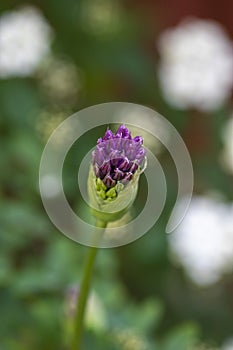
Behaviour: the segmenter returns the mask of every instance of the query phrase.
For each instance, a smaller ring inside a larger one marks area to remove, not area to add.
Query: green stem
[[[83,323],[88,296],[90,284],[91,277],[94,264],[98,248],[94,247],[90,247],[88,253],[84,270],[84,273],[80,288],[79,294],[77,300],[77,308],[74,323],[74,330],[73,341],[71,346],[71,350],[81,350],[81,344],[83,328]],[[96,227],[104,228],[108,225],[106,222],[97,220]]]

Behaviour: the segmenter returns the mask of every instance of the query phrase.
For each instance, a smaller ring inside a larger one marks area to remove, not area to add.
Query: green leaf
[[[196,324],[190,323],[188,323],[181,326],[179,326],[173,330],[167,335],[162,347],[163,350],[193,350],[195,345],[198,341],[198,336],[199,332],[198,328]]]

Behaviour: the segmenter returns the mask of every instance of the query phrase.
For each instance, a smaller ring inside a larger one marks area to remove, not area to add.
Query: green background
[[[51,349],[68,349],[69,338],[72,316],[67,315],[66,291],[69,286],[78,285],[82,274],[83,262],[88,249],[70,240],[57,231],[47,217],[40,198],[38,186],[38,171],[40,158],[48,136],[61,121],[82,108],[103,102],[124,101],[142,104],[156,110],[172,122],[184,139],[191,154],[195,176],[194,193],[216,190],[220,192],[229,200],[233,200],[232,178],[219,167],[218,156],[222,149],[221,130],[231,111],[230,103],[212,114],[206,114],[195,111],[179,111],[167,105],[162,96],[156,76],[157,54],[154,40],[165,25],[157,12],[152,21],[148,9],[143,12],[131,2],[109,1],[48,0],[50,1],[26,1],[39,7],[53,29],[55,34],[52,47],[53,57],[71,63],[77,78],[61,95],[47,84],[45,68],[41,67],[33,77],[0,80],[0,298],[0,350]],[[168,184],[168,195],[165,210],[157,223],[146,235],[132,244],[114,249],[99,251],[93,282],[93,287],[103,310],[102,322],[97,310],[92,312],[98,320],[87,325],[84,340],[84,350],[103,349],[137,350],[150,349],[169,350],[204,349],[197,344],[210,344],[204,348],[215,349],[227,338],[233,334],[233,275],[228,275],[217,284],[208,288],[198,288],[186,277],[182,269],[170,263],[166,235],[164,231],[176,194],[176,173],[169,155],[164,149],[158,157],[164,168]],[[64,174],[64,185],[67,197],[73,208],[80,209],[76,180],[78,162],[105,129],[99,129],[83,138],[82,151],[77,147],[71,151],[65,165]],[[20,1],[1,0],[0,7],[1,12],[25,4]],[[141,197],[143,201],[144,182],[142,178]],[[73,93],[72,86],[77,87],[77,93]]]

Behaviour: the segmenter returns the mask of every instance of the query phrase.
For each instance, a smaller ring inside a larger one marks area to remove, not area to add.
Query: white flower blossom
[[[205,111],[213,110],[219,107],[228,99],[231,94],[233,83],[233,46],[220,24],[212,20],[204,20],[192,18],[183,21],[175,28],[165,30],[161,35],[159,39],[158,46],[161,58],[158,75],[165,99],[171,104],[181,109],[192,108]]]
[[[221,162],[227,170],[233,173],[233,116],[226,124],[223,131],[223,139],[224,147],[222,155],[220,159],[221,159]]]
[[[233,270],[233,206],[204,196],[194,196],[186,216],[181,224],[174,233],[168,236],[168,240],[172,254],[183,266],[190,278],[197,284],[205,286],[210,285],[218,281],[222,275]]]
[[[4,13],[0,18],[0,78],[5,78],[19,76],[28,76],[32,74],[42,59],[49,53],[52,36],[52,32],[51,29],[39,10],[33,7],[25,7],[21,9]]]
[[[230,338],[226,340],[221,348],[221,350],[233,350],[233,337]]]

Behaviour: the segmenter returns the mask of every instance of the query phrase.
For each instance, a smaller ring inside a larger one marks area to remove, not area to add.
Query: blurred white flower
[[[186,216],[181,224],[174,233],[168,236],[168,240],[172,254],[183,266],[190,277],[195,283],[205,286],[209,285],[218,281],[224,273],[233,271],[233,206],[204,196],[194,196]]]
[[[223,131],[223,135],[224,149],[220,159],[222,161],[221,162],[226,169],[233,173],[233,116],[227,123],[225,126]]]
[[[221,348],[221,350],[233,350],[233,337],[231,338],[230,338],[226,340]]]
[[[42,59],[49,53],[52,36],[52,32],[51,29],[39,10],[33,7],[24,7],[24,8],[3,14],[0,18],[0,77],[4,78],[16,76],[27,76],[33,73]]]
[[[49,57],[49,59],[45,60],[43,64],[38,71],[38,75],[40,84],[44,94],[50,99],[50,101],[57,105],[61,105],[61,104],[69,106],[74,105],[78,98],[81,86],[81,72],[77,68],[74,63],[68,60],[54,57]]]
[[[194,108],[205,111],[216,109],[221,106],[224,102],[230,96],[233,84],[233,48],[232,43],[225,33],[220,24],[212,20],[203,20],[191,18],[185,20],[175,28],[165,30],[161,35],[159,39],[158,46],[161,58],[159,66],[159,78],[164,95],[167,101],[171,104],[181,109],[190,108]]]

